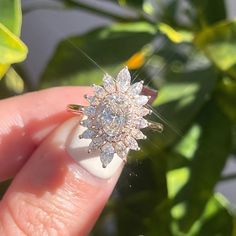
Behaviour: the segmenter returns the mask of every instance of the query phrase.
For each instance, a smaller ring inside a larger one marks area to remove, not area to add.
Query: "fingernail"
[[[99,178],[104,179],[108,179],[112,177],[118,170],[123,164],[123,160],[116,154],[115,154],[113,159],[108,165],[106,168],[103,168],[102,165],[100,158],[100,152],[98,151],[93,151],[89,153],[88,152],[88,147],[91,141],[91,139],[80,139],[79,136],[80,135],[86,130],[86,128],[79,125],[73,130],[73,131],[69,138],[68,142],[66,145],[66,149],[69,155],[83,168],[92,175]]]

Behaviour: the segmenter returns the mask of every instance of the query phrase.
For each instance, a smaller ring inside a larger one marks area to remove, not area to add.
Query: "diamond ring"
[[[128,68],[124,67],[118,74],[116,80],[107,74],[103,75],[103,86],[93,85],[94,92],[94,96],[89,96],[85,95],[86,100],[89,102],[89,106],[85,107],[73,104],[68,105],[68,110],[76,113],[80,113],[84,114],[84,118],[81,122],[81,125],[87,128],[79,138],[87,139],[91,139],[88,149],[88,153],[94,150],[100,150],[100,159],[103,167],[105,168],[112,160],[115,153],[125,161],[129,151],[130,150],[140,150],[140,149],[136,140],[148,138],[140,130],[147,127],[161,132],[163,129],[163,125],[159,123],[146,120],[143,117],[153,112],[146,106],[150,98],[149,96],[141,95],[143,87],[143,81],[135,83],[131,85],[131,77]]]

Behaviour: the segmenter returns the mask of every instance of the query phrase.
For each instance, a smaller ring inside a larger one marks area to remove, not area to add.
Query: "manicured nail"
[[[94,176],[103,179],[108,179],[112,177],[118,170],[123,164],[123,160],[116,154],[114,156],[113,160],[108,164],[106,168],[103,168],[100,158],[100,152],[98,151],[94,151],[88,152],[88,147],[91,141],[90,139],[80,139],[79,137],[86,129],[86,128],[79,125],[78,125],[76,129],[74,129],[74,130],[70,136],[68,142],[66,146],[67,151],[72,158],[82,167],[88,172]]]

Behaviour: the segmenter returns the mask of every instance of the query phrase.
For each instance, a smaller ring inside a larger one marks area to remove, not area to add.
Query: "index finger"
[[[1,119],[0,126],[0,182],[14,176],[24,164],[28,158],[46,136],[59,124],[70,117],[72,117],[70,113],[66,112],[66,106],[71,103],[77,103],[82,105],[86,105],[86,100],[83,98],[84,94],[91,94],[92,90],[88,87],[58,87],[35,92],[29,93],[0,101],[0,115]]]

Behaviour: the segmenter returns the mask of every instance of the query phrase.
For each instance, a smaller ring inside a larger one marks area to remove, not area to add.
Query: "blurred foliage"
[[[235,236],[236,228],[236,213],[223,195],[215,191],[217,185],[220,181],[235,178],[235,174],[221,177],[222,171],[227,161],[236,151],[236,20],[228,21],[224,0],[209,1],[201,0],[106,0],[112,4],[128,9],[132,14],[123,14],[90,4],[85,1],[67,0],[56,0],[62,9],[80,9],[112,20],[111,25],[101,27],[80,35],[74,35],[61,41],[56,48],[35,89],[61,85],[88,85],[101,82],[102,74],[106,71],[115,75],[124,64],[128,65],[134,78],[138,80],[142,79],[151,87],[159,90],[159,96],[153,104],[153,119],[163,123],[165,127],[163,134],[157,134],[150,131],[148,135],[149,139],[142,143],[142,152],[132,153],[114,192],[91,235],[140,235],[181,236]],[[26,57],[27,49],[18,37],[21,25],[21,15],[20,2],[16,0],[0,0],[0,76],[5,73],[10,64],[21,61]],[[13,66],[0,82],[2,98],[28,91],[31,86],[19,67]],[[48,5],[32,5],[22,11],[27,12],[47,7]],[[7,183],[3,183],[1,189],[2,194],[5,190]]]
[[[27,54],[27,48],[24,44],[18,37],[20,33],[21,25],[21,17],[22,19],[21,11],[21,7],[20,0],[1,0],[0,3],[0,56],[1,54],[0,61],[0,80],[6,72],[10,65],[10,64],[14,63],[19,62],[25,59]]]

